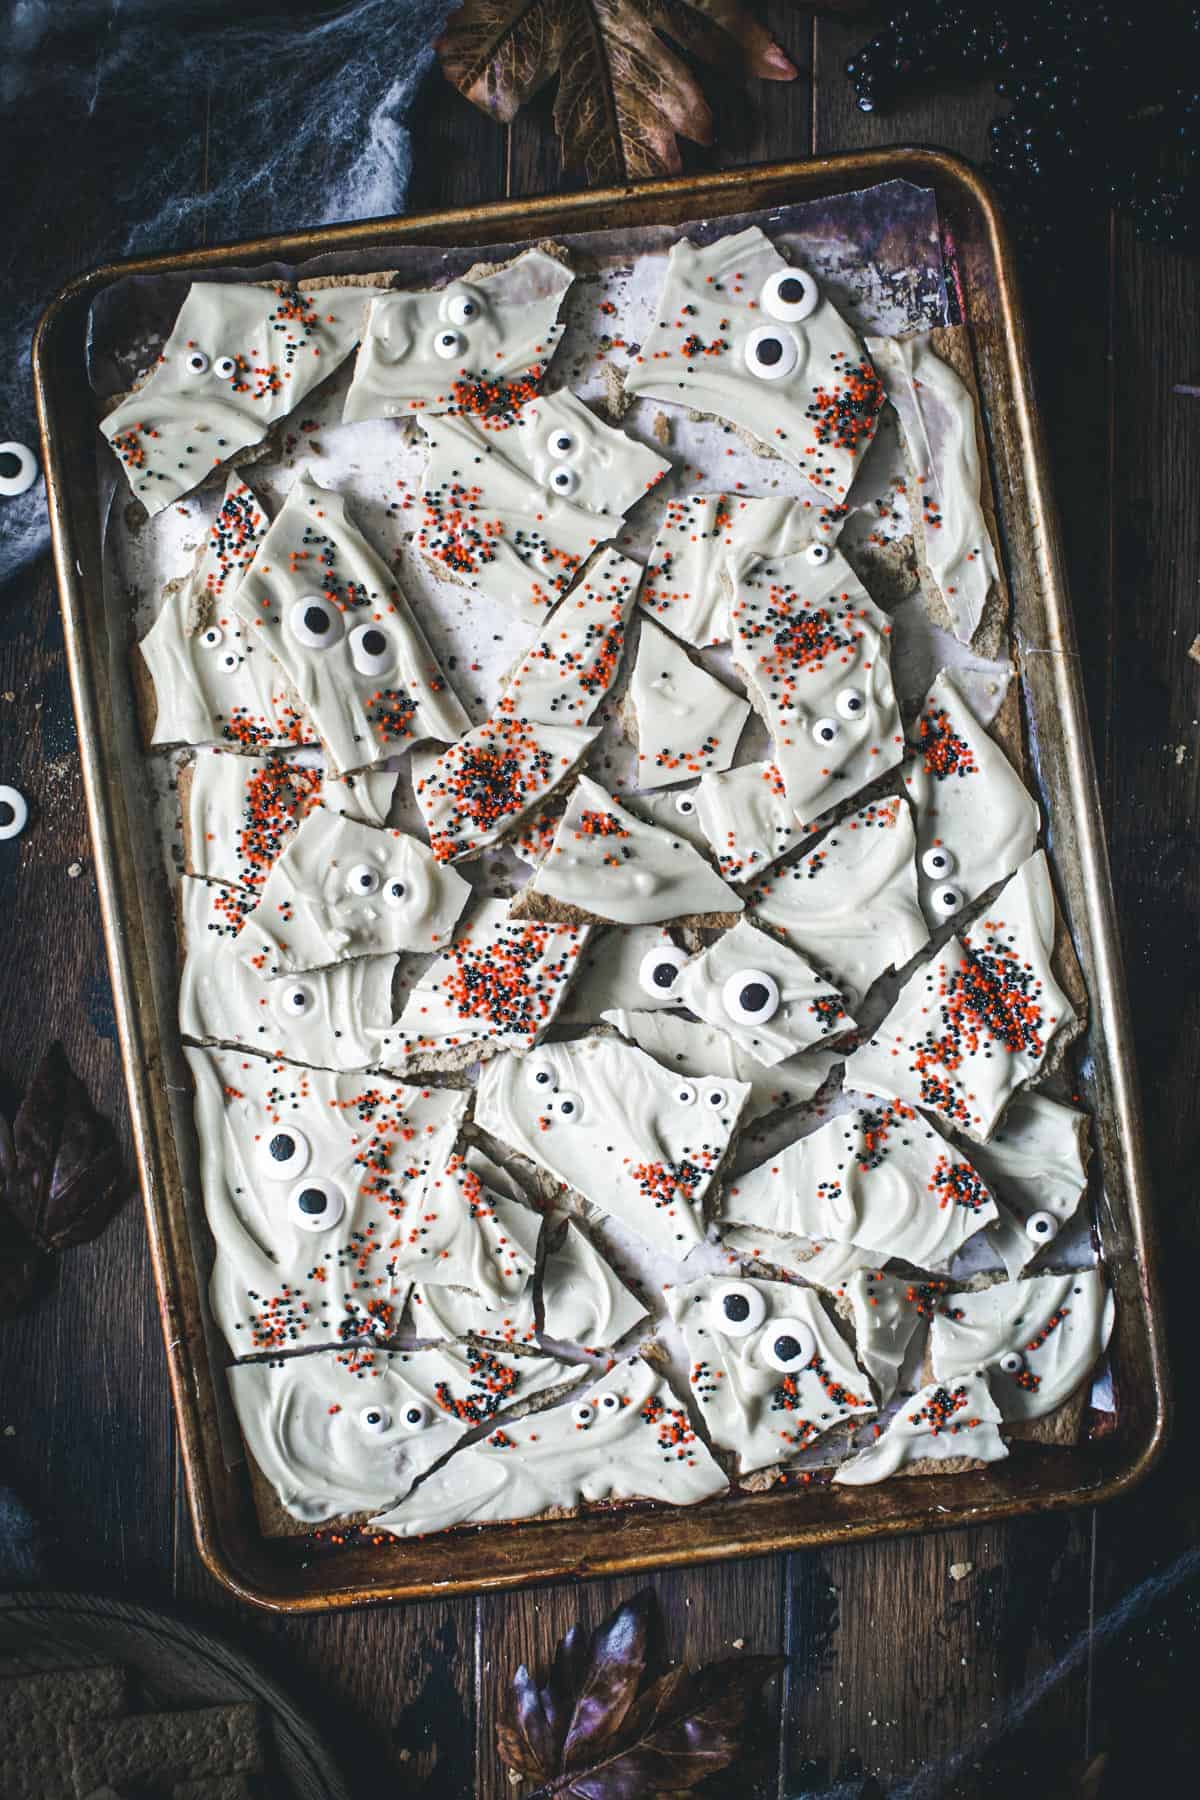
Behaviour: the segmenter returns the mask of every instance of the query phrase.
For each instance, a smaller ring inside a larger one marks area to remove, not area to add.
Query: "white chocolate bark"
[[[516,667],[495,709],[501,715],[544,724],[586,724],[610,689],[620,669],[628,621],[642,575],[642,567],[612,550],[603,552],[591,565],[586,578],[574,586],[542,624],[531,646]]]
[[[415,986],[396,1025],[412,1055],[478,1040],[482,1047],[529,1049],[553,1022],[591,928],[509,919],[507,902],[485,899],[460,921],[450,943],[435,959]]]
[[[884,1260],[894,1255],[922,1268],[943,1269],[966,1240],[996,1216],[995,1204],[984,1182],[970,1165],[927,1121],[899,1102],[873,1110],[861,1109],[839,1115],[730,1183],[721,1205],[722,1219],[783,1234],[857,1245]]]
[[[640,603],[676,636],[699,647],[728,641],[730,634],[729,607],[736,577],[756,556],[774,558],[787,556],[816,540],[829,541],[835,533],[817,494],[817,503],[791,496],[752,497],[739,494],[695,494],[667,498],[661,525],[649,555]]]
[[[635,818],[595,781],[580,777],[554,836],[552,847],[531,881],[531,890],[618,924],[653,924],[685,915],[741,911],[743,902],[687,841]]]
[[[396,830],[379,830],[316,805],[293,834],[262,889],[259,903],[242,928],[239,951],[264,978],[326,967],[350,957],[406,950],[433,950],[447,938],[471,891],[454,871],[439,865],[425,844]]]
[[[848,1278],[861,1269],[872,1267],[878,1260],[873,1253],[853,1245],[829,1241],[818,1244],[801,1237],[779,1235],[756,1227],[733,1226],[722,1229],[721,1243],[743,1259],[770,1265],[800,1276],[811,1285],[839,1294]]]
[[[647,1316],[647,1308],[621,1281],[610,1264],[575,1221],[569,1219],[561,1242],[547,1252],[542,1279],[543,1324],[546,1336],[557,1341],[576,1343],[594,1351],[615,1344]]]
[[[1035,850],[1039,826],[1039,807],[998,745],[980,725],[949,673],[943,670],[931,688],[915,726],[916,746],[905,761],[904,782],[916,815],[921,905],[932,928],[938,925],[1020,866]]]
[[[601,1015],[606,1023],[612,1024],[622,1035],[673,1072],[691,1077],[726,1076],[749,1085],[750,1093],[742,1120],[743,1125],[786,1107],[809,1101],[819,1090],[837,1059],[835,1053],[813,1048],[768,1067],[745,1052],[725,1030],[666,1011],[628,1011],[612,1008]]]
[[[929,939],[919,903],[914,834],[910,811],[901,796],[887,796],[842,819],[806,857],[768,875],[746,894],[753,919],[781,934],[785,942],[829,978],[845,996],[850,1007],[858,1005],[877,978],[891,967],[903,967]]]
[[[851,1305],[858,1359],[872,1377],[881,1405],[886,1405],[900,1388],[918,1386],[921,1376],[906,1380],[906,1376],[919,1370],[930,1322],[949,1289],[947,1282],[885,1273],[877,1269],[855,1271],[845,1280],[844,1291]]]
[[[695,1282],[666,1289],[666,1301],[672,1318],[681,1328],[687,1351],[691,1392],[713,1443],[735,1454],[740,1475],[789,1460],[843,1420],[875,1410],[875,1404],[854,1359],[812,1291],[790,1283],[708,1276]]]
[[[508,1309],[526,1293],[533,1276],[540,1226],[539,1214],[491,1185],[485,1165],[455,1150],[456,1128],[453,1124],[441,1133],[422,1176],[419,1197],[406,1211],[392,1240],[393,1263],[399,1274],[442,1285],[468,1288],[494,1307]]]
[[[1079,1388],[1108,1344],[1114,1320],[1113,1299],[1098,1268],[1091,1268],[996,1284],[980,1291],[956,1293],[934,1314],[930,1342],[933,1372],[938,1381],[949,1381],[970,1368],[987,1368],[993,1394],[1005,1421],[1033,1420],[1051,1413]]]
[[[691,1083],[669,1073],[650,1057],[612,1037],[592,1037],[572,1042],[544,1044],[525,1058],[506,1053],[485,1066],[477,1089],[476,1122],[503,1143],[517,1149],[604,1211],[616,1215],[657,1248],[680,1258],[704,1238],[702,1211],[705,1196],[725,1156],[749,1094],[747,1085],[722,1078]]]
[[[836,548],[818,565],[811,561],[812,550],[780,561],[758,564],[738,582],[731,610],[735,662],[746,681],[750,697],[774,737],[774,758],[799,824],[810,824],[901,761],[903,742],[890,671],[890,625]]]
[[[636,659],[628,691],[635,715],[638,745],[637,785],[647,790],[729,768],[751,708],[747,702],[697,664],[667,633],[646,619],[642,622]]]
[[[867,1485],[882,1481],[912,1463],[967,1458],[988,1463],[1004,1459],[1009,1454],[998,1430],[1002,1418],[982,1373],[973,1373],[943,1385],[935,1383],[923,1388],[892,1420],[881,1438],[839,1467],[832,1479],[842,1485]]]
[[[776,764],[764,761],[748,763],[724,772],[703,776],[696,791],[696,810],[704,837],[716,858],[722,877],[731,882],[742,882],[760,873],[804,838],[788,799],[782,776]]]
[[[846,498],[860,459],[873,435],[884,395],[859,340],[805,272],[786,263],[762,232],[752,227],[699,248],[684,238],[672,246],[654,328],[626,374],[626,391],[715,415],[749,431],[839,504]]]
[[[437,861],[442,864],[477,855],[533,813],[574,770],[596,737],[600,727],[541,724],[502,714],[484,722],[438,756],[415,754],[412,763],[413,788]]]
[[[669,468],[667,461],[596,417],[583,403],[564,390],[522,406],[511,423],[500,428],[465,417],[429,418],[421,423],[431,448],[421,484],[415,546],[467,586],[538,618],[571,586],[577,571],[597,547],[616,535],[628,510]]]
[[[185,1052],[194,1080],[204,1206],[217,1250],[210,1291],[214,1316],[237,1355],[393,1335],[408,1287],[398,1275],[395,1238],[418,1204],[424,1164],[443,1131],[454,1131],[466,1108],[466,1096],[451,1090],[423,1090],[382,1079],[299,1068],[232,1051],[188,1048]]]
[[[644,1012],[664,1009],[676,1004],[672,990],[687,954],[678,949],[666,928],[657,925],[598,927],[590,937],[578,961],[578,969],[558,1013],[559,1024],[597,1024],[612,1009]]]
[[[701,1018],[727,1033],[749,1057],[771,1067],[829,1037],[851,1030],[854,1025],[837,990],[813,970],[795,951],[743,919],[685,965],[676,983],[677,1000]]]
[[[550,1510],[572,1510],[587,1502],[645,1499],[690,1506],[726,1490],[728,1483],[664,1379],[641,1360],[621,1363],[575,1401],[538,1413],[536,1418],[504,1428],[481,1443],[465,1446],[440,1469],[433,1472],[405,1501],[373,1520],[375,1526],[402,1536],[417,1536],[463,1524],[537,1517]]]
[[[123,463],[130,487],[152,516],[193,490],[219,465],[265,436],[268,430],[340,366],[359,338],[368,292],[362,288],[333,288],[307,293],[285,283],[266,285],[196,282],[190,288],[150,378],[106,416],[99,427]]]
[[[510,1303],[494,1306],[468,1289],[417,1281],[410,1294],[408,1318],[415,1336],[427,1341],[454,1340],[472,1335],[505,1344],[532,1344],[536,1342],[535,1317],[532,1286]]]
[[[935,958],[914,972],[874,1037],[847,1060],[846,1079],[849,1086],[920,1105],[980,1142],[989,1139],[1017,1088],[1037,1075],[1052,1040],[1073,1015],[1050,967],[1055,935],[1055,900],[1043,851],[1025,862],[980,919],[960,940],[953,937]]]
[[[468,729],[469,721],[440,668],[388,566],[347,517],[345,496],[322,488],[301,473],[237,590],[233,606],[249,635],[274,656],[303,701],[337,772],[367,767],[425,737],[450,742]]]
[[[385,1047],[392,1028],[392,987],[397,958],[390,956],[356,958],[323,971],[265,981],[240,956],[231,941],[230,893],[186,875],[180,886],[186,954],[179,990],[179,1029],[187,1037],[241,1046],[295,1063],[343,1071],[360,1070],[389,1061]]]
[[[944,602],[956,637],[969,644],[982,619],[989,593],[998,576],[995,552],[981,505],[981,478],[974,397],[957,373],[934,352],[926,335],[902,339],[868,338],[867,346],[885,389],[899,417],[920,500],[919,530],[926,565]]]
[[[232,598],[270,523],[255,495],[236,475],[231,477],[191,575],[164,593],[161,611],[138,645],[153,682],[156,704],[153,744],[226,742],[244,748],[301,745],[315,740],[315,731],[285,673],[265,647],[256,641],[232,608]]]
[[[234,755],[215,750],[200,750],[192,764],[187,790],[188,873],[253,889],[261,887],[296,826],[318,800],[331,811],[383,828],[386,823],[398,777],[389,771],[366,772],[337,779],[294,758],[259,758]]]
[[[398,1352],[375,1348],[237,1365],[229,1370],[230,1387],[241,1428],[254,1458],[290,1514],[308,1524],[385,1506],[406,1495],[415,1480],[478,1425],[572,1378],[572,1366],[548,1358],[504,1355],[495,1351],[431,1348]]]
[[[654,826],[680,837],[707,857],[711,847],[699,823],[697,807],[698,783],[672,790],[629,794],[623,797],[623,804],[637,817]]]
[[[1004,1215],[988,1232],[1012,1276],[1018,1274],[1075,1214],[1086,1190],[1090,1122],[1087,1116],[1030,1089],[1015,1094],[989,1143],[973,1147],[972,1158],[1004,1207]],[[1049,1236],[1025,1232],[1026,1221],[1036,1214],[1049,1214],[1054,1227]]]
[[[509,401],[516,381],[521,389],[538,384],[562,334],[557,312],[574,278],[570,268],[537,247],[521,254],[509,264],[430,291],[390,291],[371,300],[343,416],[346,422],[466,409],[486,414]]]

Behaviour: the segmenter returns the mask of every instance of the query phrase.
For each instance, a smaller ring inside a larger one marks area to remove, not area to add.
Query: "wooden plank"
[[[507,133],[449,86],[436,62],[422,83],[409,116],[408,127],[412,142],[413,166],[407,197],[408,213],[485,203],[505,195]]]
[[[613,1608],[648,1584],[653,1587],[660,1608],[662,1668],[670,1661],[683,1661],[694,1667],[746,1653],[777,1652],[783,1641],[782,1558],[767,1558],[674,1572],[648,1578],[594,1582],[484,1598],[479,1605],[480,1685],[477,1757],[477,1800],[510,1800],[515,1790],[495,1753],[495,1720],[506,1686],[519,1663],[545,1670],[561,1637],[576,1622],[591,1631]],[[765,1800],[777,1792],[780,1683],[775,1680],[765,1692],[763,1706],[755,1716],[744,1759],[738,1766],[738,1787],[745,1800]]]

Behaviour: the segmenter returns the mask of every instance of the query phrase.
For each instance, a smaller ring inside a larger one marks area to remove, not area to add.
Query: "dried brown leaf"
[[[3,1183],[3,1198],[14,1220],[30,1240],[43,1251],[59,1251],[91,1239],[108,1223],[127,1190],[115,1136],[107,1120],[95,1111],[83,1084],[73,1072],[61,1044],[55,1042],[43,1057],[14,1119],[12,1165]]]
[[[747,1712],[757,1689],[784,1665],[780,1657],[744,1657],[693,1673],[680,1666],[643,1686],[653,1598],[648,1589],[615,1611],[587,1641],[577,1626],[560,1645],[550,1677],[539,1692],[524,1665],[518,1671],[498,1728],[498,1751],[507,1766],[542,1782],[532,1800],[650,1800],[654,1796],[683,1794],[736,1760]]]
[[[703,145],[712,142],[712,115],[700,87],[674,46],[717,68],[737,66],[762,79],[791,81],[798,72],[786,54],[739,0],[468,0],[450,19],[437,47],[444,74],[468,99],[499,122],[508,123],[531,97],[558,75],[554,117],[564,165],[580,168],[591,186],[680,172],[679,136]]]

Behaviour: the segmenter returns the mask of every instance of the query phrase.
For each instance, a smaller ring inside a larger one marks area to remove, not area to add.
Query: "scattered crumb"
[[[732,1641],[732,1647],[737,1650],[742,1650],[745,1646],[745,1639],[740,1637]]]
[[[957,1562],[950,1565],[949,1572],[951,1579],[957,1582],[966,1578],[974,1570],[974,1562]]]
[[[11,1425],[7,1425],[4,1428],[3,1436],[7,1438],[15,1437],[16,1433],[16,1428]]]
[[[82,873],[82,865],[78,860],[68,865],[67,873],[70,878],[75,879]]]
[[[1175,762],[1177,767],[1181,767],[1187,755],[1188,747],[1186,744],[1179,744],[1174,747]]]
[[[5,703],[13,703],[15,700],[15,693],[11,690],[5,690],[0,697]]]
[[[652,424],[652,434],[658,443],[665,447],[670,445],[671,437],[671,425],[668,416],[660,410],[655,414]]]
[[[510,1768],[508,1771],[508,1782],[514,1787],[521,1785],[524,1778],[517,1770]]]
[[[411,1760],[412,1752],[407,1748],[402,1748],[398,1753],[398,1760],[403,1764]]]
[[[1200,635],[1197,635],[1190,646],[1187,654],[1193,660],[1200,662]]]

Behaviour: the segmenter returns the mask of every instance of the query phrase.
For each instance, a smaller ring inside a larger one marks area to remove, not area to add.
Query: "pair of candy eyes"
[[[361,1409],[358,1416],[361,1429],[372,1435],[384,1435],[392,1428],[393,1421],[390,1411],[385,1407],[369,1405]],[[405,1406],[399,1416],[399,1423],[403,1428],[414,1432],[425,1428],[431,1421],[432,1416],[431,1409],[422,1402],[412,1402]]]
[[[952,852],[943,846],[934,845],[922,853],[920,860],[922,873],[936,884],[929,897],[933,909],[943,917],[948,918],[961,909],[965,900],[964,891],[946,879],[956,873],[957,861]]]
[[[708,1310],[710,1325],[722,1336],[738,1339],[749,1337],[763,1326],[768,1308],[762,1294],[748,1283],[731,1281],[720,1284],[711,1297]],[[762,1333],[758,1349],[769,1366],[785,1373],[809,1366],[817,1352],[816,1337],[810,1326],[798,1317],[773,1318]]]
[[[734,1023],[750,1025],[766,1023],[778,1011],[781,998],[777,982],[768,972],[754,969],[734,971],[722,986],[722,1004],[727,1015]],[[679,973],[689,959],[685,952],[674,946],[666,945],[646,953],[639,967],[639,982],[645,992],[659,999],[674,989]]]
[[[443,297],[439,306],[440,317],[448,323],[436,333],[433,342],[434,351],[439,357],[449,360],[464,353],[468,347],[468,341],[461,328],[466,328],[478,322],[484,314],[484,302],[470,290],[460,288],[448,291]]]
[[[867,709],[866,699],[860,689],[846,686],[837,693],[834,704],[839,717],[823,716],[814,720],[809,728],[811,735],[816,743],[824,748],[832,745],[841,734],[842,721],[854,722],[863,718]]]
[[[620,1395],[611,1391],[602,1394],[592,1401],[581,1401],[572,1408],[572,1420],[578,1428],[585,1429],[593,1423],[598,1416],[614,1416],[622,1410],[624,1403]]]
[[[189,374],[198,376],[208,372],[210,367],[214,375],[223,380],[230,380],[237,374],[239,367],[239,360],[229,355],[221,355],[212,360],[202,351],[193,348],[186,355],[185,366]]]
[[[769,381],[784,379],[794,371],[801,359],[801,345],[794,333],[785,327],[789,324],[797,324],[808,318],[821,302],[816,282],[802,270],[789,268],[779,271],[767,280],[760,295],[761,308],[780,324],[759,326],[749,333],[743,347],[744,360],[750,373],[760,379]]]
[[[369,898],[381,892],[385,901],[392,906],[399,906],[403,904],[409,892],[407,883],[401,877],[385,877],[372,865],[360,864],[351,869],[346,879],[346,891],[352,898]]]

